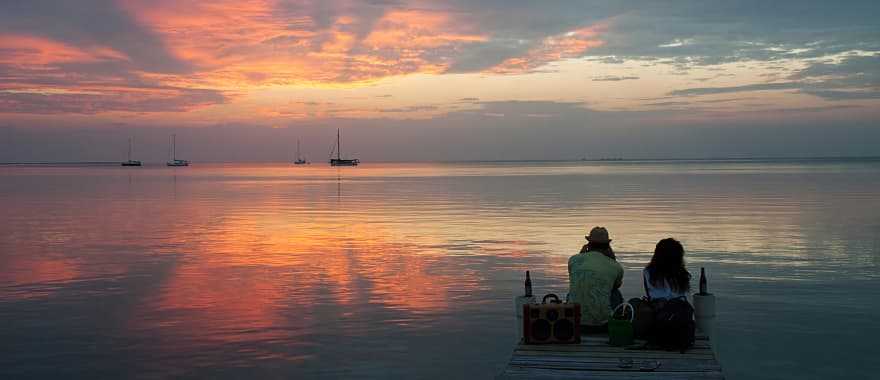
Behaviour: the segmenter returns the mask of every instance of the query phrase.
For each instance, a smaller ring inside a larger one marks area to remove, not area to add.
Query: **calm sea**
[[[671,236],[684,242],[690,271],[708,270],[710,290],[718,296],[718,354],[729,379],[875,378],[880,308],[880,161],[808,161],[378,164],[336,169],[324,165],[200,165],[184,168],[148,167],[0,167],[0,378],[491,378],[505,366],[514,345],[513,297],[521,293],[524,271],[530,269],[537,294],[567,292],[566,259],[580,249],[588,228],[598,224],[610,229],[618,257],[626,269],[624,295],[628,298],[642,295],[639,273],[659,239]]]

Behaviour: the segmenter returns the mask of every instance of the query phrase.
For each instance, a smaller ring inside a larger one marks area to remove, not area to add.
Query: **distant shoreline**
[[[33,162],[0,162],[0,165],[5,166],[93,166],[116,165],[120,165],[122,161],[105,162],[103,161],[87,161],[59,162],[54,162],[48,161],[44,162],[40,161]]]
[[[451,161],[423,161],[426,162],[453,163],[502,163],[531,162],[598,162],[602,163],[625,162],[726,162],[749,161],[827,161],[858,160],[871,161],[880,160],[880,156],[826,156],[822,157],[729,157],[707,158],[608,158],[586,159],[564,159],[542,160],[473,160]]]
[[[516,159],[506,160],[453,160],[423,161],[370,161],[365,163],[398,163],[403,164],[410,163],[414,164],[423,163],[457,164],[478,163],[575,163],[579,162],[598,163],[624,163],[647,162],[780,162],[807,161],[880,161],[880,156],[824,156],[822,157],[729,157],[707,158],[608,158],[586,159],[565,159],[523,160]],[[0,162],[0,166],[119,166],[122,161],[31,161],[29,162]],[[202,164],[278,164],[289,163],[286,161],[245,161],[241,162],[227,161],[201,161]],[[161,165],[163,162],[145,162],[144,165]]]

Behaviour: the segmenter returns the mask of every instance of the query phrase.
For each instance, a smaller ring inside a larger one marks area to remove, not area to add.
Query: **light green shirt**
[[[611,312],[610,305],[610,296],[613,289],[620,287],[623,276],[623,268],[618,262],[596,251],[576,254],[569,259],[568,266],[570,286],[569,295],[570,301],[581,304],[581,324],[597,326],[607,323]]]

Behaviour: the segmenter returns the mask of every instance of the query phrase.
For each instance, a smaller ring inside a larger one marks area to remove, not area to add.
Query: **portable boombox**
[[[575,344],[581,342],[580,331],[581,307],[576,303],[561,303],[558,297],[551,293],[544,297],[541,304],[523,304],[523,337],[525,344]],[[547,298],[553,298],[549,304]]]

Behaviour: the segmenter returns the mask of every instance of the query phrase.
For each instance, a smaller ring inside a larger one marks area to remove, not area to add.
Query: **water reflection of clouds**
[[[441,311],[448,307],[446,291],[461,273],[439,273],[433,269],[443,258],[435,248],[427,248],[428,254],[414,253],[437,243],[426,236],[419,242],[401,243],[387,240],[394,234],[383,227],[357,222],[348,217],[328,216],[303,220],[290,215],[252,211],[267,209],[256,199],[247,199],[248,207],[230,207],[222,218],[210,217],[213,234],[192,241],[190,231],[199,229],[204,216],[184,214],[187,208],[177,208],[177,218],[189,221],[190,228],[174,228],[169,245],[184,244],[186,252],[161,288],[162,292],[153,308],[187,314],[181,321],[185,334],[232,341],[279,338],[290,333],[277,327],[294,325],[305,331],[315,324],[313,307],[318,304],[334,305],[339,315],[357,318],[364,308],[379,307],[404,312],[388,323],[411,324],[413,318],[405,315]],[[357,331],[363,324],[339,324],[339,332],[348,335],[363,335],[364,331]],[[262,332],[262,337],[249,333],[238,335],[237,330]],[[474,284],[465,281],[456,283],[457,288],[465,288]],[[293,314],[298,316],[293,320],[288,319]]]
[[[56,291],[64,288],[67,284],[80,276],[80,271],[75,263],[65,259],[29,259],[20,257],[5,262],[5,269],[4,282],[8,284],[1,294],[5,297],[20,299],[40,298],[49,296]]]
[[[760,298],[748,286],[770,284],[778,289],[848,276],[876,278],[880,227],[876,215],[880,200],[865,196],[863,189],[878,183],[877,175],[842,180],[835,173],[780,169],[771,176],[762,176],[755,170],[702,170],[697,176],[683,175],[667,167],[652,173],[650,167],[585,169],[572,165],[484,165],[375,165],[342,172],[320,168],[298,171],[282,166],[221,166],[174,172],[148,169],[128,177],[105,178],[106,172],[85,170],[77,186],[65,195],[40,189],[31,194],[14,189],[16,202],[1,200],[12,212],[0,216],[9,228],[0,235],[5,271],[0,277],[5,305],[37,308],[39,302],[77,304],[76,314],[93,307],[89,302],[112,303],[107,318],[124,327],[110,331],[138,341],[137,354],[166,353],[167,371],[189,356],[202,365],[241,365],[260,360],[322,364],[328,354],[352,354],[358,347],[337,347],[341,341],[369,345],[371,338],[403,344],[436,328],[446,331],[494,328],[489,316],[479,321],[460,320],[457,313],[491,311],[492,319],[509,318],[509,299],[521,288],[523,271],[531,269],[537,294],[566,291],[566,260],[581,248],[587,228],[597,224],[610,228],[619,259],[627,269],[625,295],[640,296],[638,273],[660,238],[672,236],[684,241],[691,267],[710,266],[713,284],[724,285],[726,294]]]

